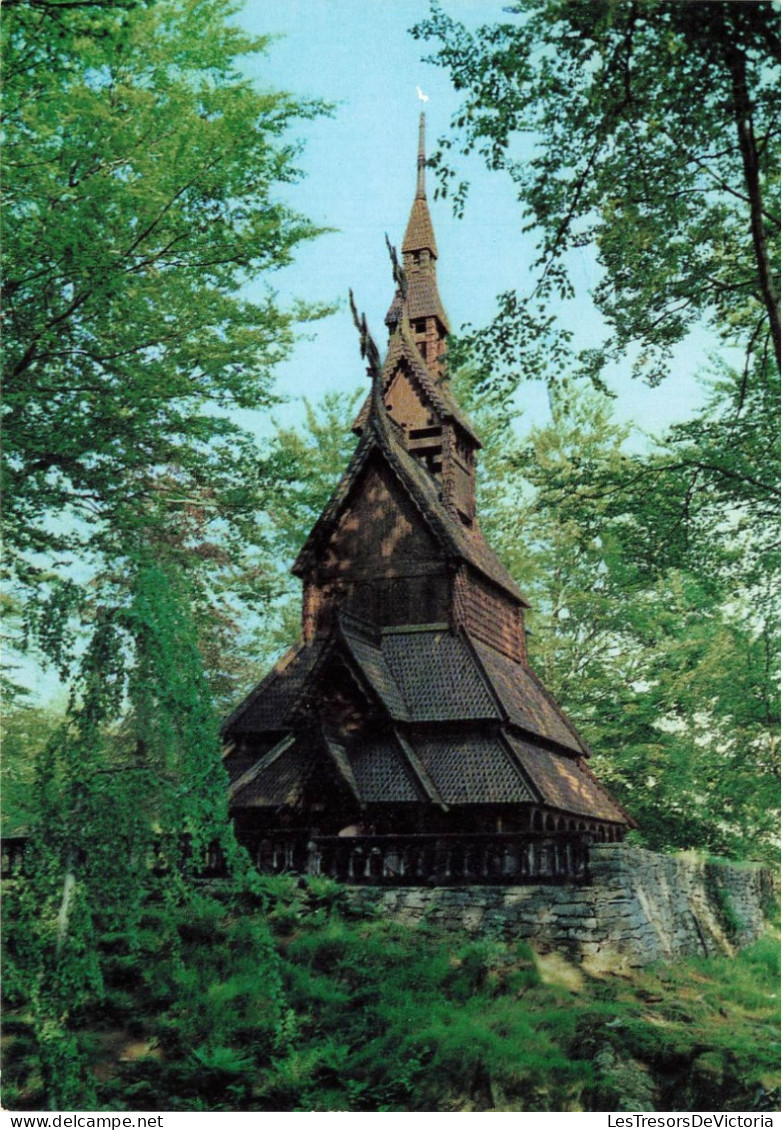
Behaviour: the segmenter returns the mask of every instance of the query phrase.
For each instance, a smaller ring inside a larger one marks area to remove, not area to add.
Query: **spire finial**
[[[422,111],[420,115],[419,134],[419,142],[417,164],[417,183],[416,198],[426,198],[425,181],[426,154],[425,149],[425,113]]]

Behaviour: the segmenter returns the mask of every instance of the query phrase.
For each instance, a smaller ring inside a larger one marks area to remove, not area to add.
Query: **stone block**
[[[425,918],[447,930],[472,936],[488,933],[510,939],[525,938],[539,948],[592,955],[601,952],[601,961],[610,961],[613,953],[629,967],[682,955],[732,952],[732,947],[755,940],[763,926],[761,901],[773,887],[759,869],[710,863],[689,858],[661,856],[623,844],[596,845],[591,852],[592,884],[578,887],[551,886],[406,888],[398,891],[354,888],[357,907],[378,904],[386,915],[413,925]],[[733,937],[726,937],[729,927],[715,887],[723,887],[742,926],[733,925]]]

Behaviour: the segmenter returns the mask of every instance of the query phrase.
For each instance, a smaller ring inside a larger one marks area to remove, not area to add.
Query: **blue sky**
[[[260,85],[335,102],[333,117],[302,125],[304,179],[289,192],[290,203],[317,223],[338,229],[299,249],[295,264],[276,276],[273,283],[283,297],[341,302],[340,312],[309,328],[309,339],[299,343],[291,359],[279,368],[279,389],[286,394],[317,400],[329,390],[351,390],[363,382],[364,372],[346,302],[351,286],[381,346],[385,338],[383,320],[393,289],[383,233],[400,243],[414,194],[420,87],[425,93],[429,145],[447,128],[459,101],[445,70],[422,61],[429,47],[409,34],[410,27],[428,14],[429,0],[246,0],[240,19],[251,32],[277,36],[266,55],[252,62],[250,72]],[[434,185],[430,177],[430,204],[440,251],[438,266],[441,295],[455,331],[464,323],[489,324],[498,294],[508,289],[528,290],[532,281],[528,269],[535,257],[533,235],[522,235],[520,214],[509,179],[486,171],[478,160],[469,159],[460,170],[472,183],[464,219],[453,218],[448,201],[433,201]],[[616,417],[655,432],[674,420],[689,418],[702,395],[694,373],[705,361],[709,340],[697,335],[678,351],[673,376],[656,390],[617,371],[609,379],[617,394]],[[598,278],[595,264],[587,252],[573,264],[578,297],[567,312],[580,344],[589,344],[601,326],[587,294]],[[470,26],[508,19],[504,4],[489,0],[441,0],[444,9]],[[548,415],[547,398],[541,385],[526,384],[519,394],[527,422],[544,423]],[[294,405],[276,418],[296,418]]]

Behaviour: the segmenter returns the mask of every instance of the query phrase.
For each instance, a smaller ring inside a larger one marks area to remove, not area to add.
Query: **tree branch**
[[[759,280],[772,335],[778,368],[781,369],[781,337],[779,297],[776,291],[768,259],[763,224],[764,213],[760,182],[758,160],[753,127],[753,114],[747,82],[746,55],[732,42],[728,42],[726,52],[731,76],[733,107],[746,184],[750,201],[750,225]]]

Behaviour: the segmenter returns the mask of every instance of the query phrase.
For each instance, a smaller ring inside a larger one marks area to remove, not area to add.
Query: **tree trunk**
[[[733,44],[727,44],[727,59],[731,75],[733,107],[743,165],[746,186],[750,203],[750,224],[758,275],[769,324],[779,371],[781,366],[781,336],[779,298],[767,254],[763,223],[763,205],[759,179],[758,158],[753,127],[753,113],[748,89],[745,53]]]
[[[67,860],[61,902],[57,918],[56,953],[59,958],[67,936],[71,906],[76,883],[74,868],[74,853],[70,850]]]

